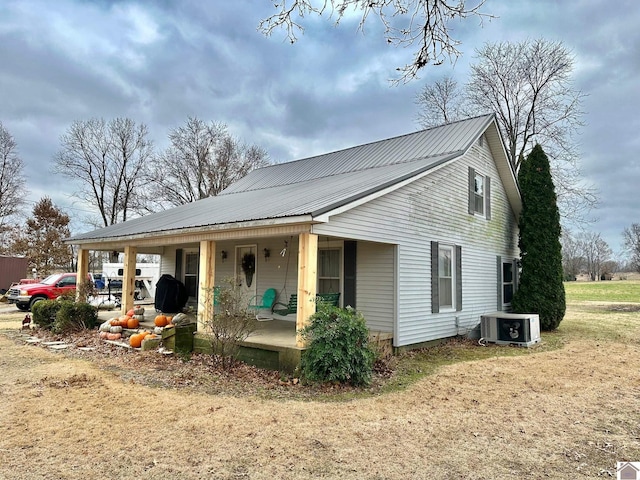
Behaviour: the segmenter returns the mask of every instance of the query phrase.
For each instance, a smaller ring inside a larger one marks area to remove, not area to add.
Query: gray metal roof
[[[109,238],[136,237],[157,232],[177,232],[194,228],[234,223],[309,215],[313,217],[350,203],[426,171],[444,162],[462,155],[493,120],[493,115],[486,115],[406,135],[292,162],[278,164],[255,170],[223,191],[220,195],[72,237],[70,243]]]

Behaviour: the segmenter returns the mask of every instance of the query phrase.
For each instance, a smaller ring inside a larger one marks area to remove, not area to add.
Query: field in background
[[[149,386],[154,375],[185,375],[190,363],[143,370],[135,363],[97,363],[91,360],[74,358],[12,340],[1,332],[15,331],[23,314],[0,314],[0,394],[4,400],[0,415],[0,478],[149,478],[279,479],[332,478],[359,479],[448,478],[504,479],[523,478],[615,478],[615,461],[640,461],[640,281],[567,282],[568,313],[557,331],[543,334],[543,345],[530,349],[478,345],[472,342],[457,341],[399,358],[397,373],[383,393],[324,394],[311,401],[300,386],[259,388],[248,393],[231,390],[223,377],[203,376],[193,367],[191,385],[176,389]]]

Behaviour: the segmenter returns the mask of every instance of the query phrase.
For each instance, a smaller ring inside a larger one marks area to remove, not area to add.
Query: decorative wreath
[[[255,255],[252,253],[245,253],[242,258],[241,266],[243,271],[246,275],[253,275],[255,272]]]

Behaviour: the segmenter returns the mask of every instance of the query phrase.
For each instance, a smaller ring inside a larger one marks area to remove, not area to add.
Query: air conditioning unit
[[[540,342],[540,329],[539,316],[536,314],[516,314],[503,312],[481,315],[481,336],[484,341],[497,344],[525,346],[527,347]]]

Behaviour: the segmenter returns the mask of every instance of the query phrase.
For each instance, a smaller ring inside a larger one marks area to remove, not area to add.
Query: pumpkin
[[[100,331],[99,334],[99,338],[102,339],[106,339],[108,336],[108,332],[104,331]]]
[[[173,318],[172,324],[177,325],[183,325],[189,323],[190,323],[189,317],[186,314],[182,313],[177,313]]]
[[[154,320],[154,322],[155,326],[162,327],[166,326],[169,322],[167,321],[167,317],[164,315],[157,315]]]
[[[135,334],[130,337],[129,342],[131,347],[136,348],[140,348],[142,343],[142,341],[145,337],[141,334]]]
[[[149,332],[145,330],[145,331],[140,332],[140,336],[141,334],[143,338],[151,334],[149,333],[151,332]]]
[[[99,327],[99,331],[102,332],[109,332],[111,325],[109,322],[103,322]]]
[[[140,322],[144,321],[144,315],[142,314],[137,314],[132,317]]]
[[[110,327],[110,333],[121,333],[123,329],[121,326],[114,326]]]
[[[121,338],[121,333],[108,333],[107,335],[107,339],[110,340],[117,340]]]
[[[140,306],[136,307],[134,307],[133,311],[134,315],[143,315],[145,311],[144,307]]]
[[[131,329],[135,329],[139,327],[139,320],[135,318],[130,318],[127,322],[127,328]]]
[[[161,334],[164,328],[165,327],[155,327],[154,329],[154,333],[157,334]]]
[[[127,311],[125,315],[131,317],[133,317],[135,313],[134,314],[134,309],[131,309]]]

